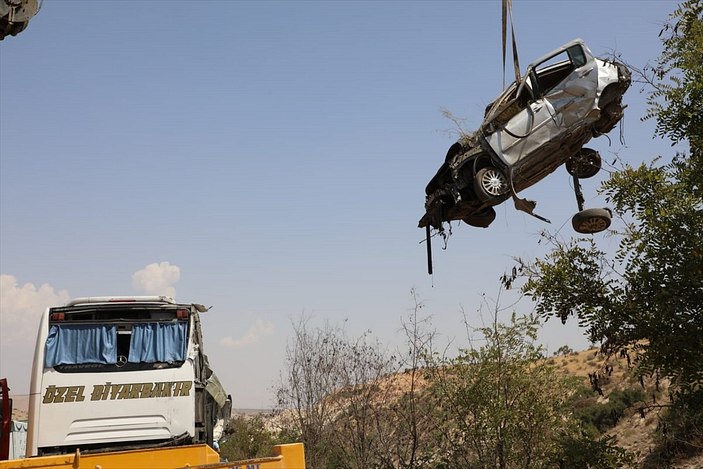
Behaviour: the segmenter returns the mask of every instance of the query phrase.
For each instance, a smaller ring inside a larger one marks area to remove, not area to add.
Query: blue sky
[[[435,241],[435,276],[427,276],[423,231],[415,227],[423,212],[424,188],[456,138],[456,127],[440,113],[443,108],[464,119],[467,131],[479,126],[484,107],[502,90],[499,0],[442,2],[47,1],[25,31],[0,43],[0,314],[0,375],[8,377],[14,392],[27,392],[37,317],[46,306],[74,297],[119,294],[174,293],[178,301],[214,305],[204,318],[207,352],[238,407],[267,407],[273,404],[270,390],[278,376],[293,320],[304,312],[319,321],[344,322],[352,336],[369,329],[391,348],[401,345],[400,320],[413,305],[410,290],[415,288],[439,332],[459,346],[464,342],[460,308],[479,326],[481,296],[496,297],[499,276],[513,265],[513,256],[532,258],[545,251],[537,233],[546,227],[565,239],[573,235],[569,221],[576,209],[568,175],[561,169],[525,193],[553,223],[549,226],[503,204],[493,225],[485,230],[456,225],[446,251]],[[639,68],[658,56],[660,26],[677,4],[671,1],[514,1],[516,34],[522,66],[575,37],[582,37],[598,57],[614,49]],[[611,162],[614,154],[633,164],[672,153],[668,143],[653,138],[653,122],[641,122],[645,97],[634,84],[626,96],[625,145],[620,145],[617,130],[590,143]],[[549,323],[541,338],[551,351],[566,343],[580,349],[588,344],[576,327]],[[601,175],[583,183],[588,207],[606,204],[596,193]],[[612,250],[614,238],[599,234],[598,242]],[[528,313],[532,305],[523,301],[517,309]]]

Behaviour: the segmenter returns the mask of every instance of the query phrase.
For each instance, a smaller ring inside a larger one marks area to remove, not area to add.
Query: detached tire
[[[578,153],[569,158],[566,162],[566,168],[568,173],[581,179],[589,178],[596,175],[601,168],[602,161],[599,153],[595,150],[588,148],[582,148]]]
[[[501,171],[494,167],[486,167],[478,170],[474,180],[474,189],[480,201],[487,201],[501,196],[508,192],[508,181]]]
[[[612,215],[610,210],[605,208],[594,208],[590,209],[586,209],[579,212],[572,217],[572,225],[575,231],[582,234],[595,234],[606,230],[610,226],[612,219]]]
[[[483,211],[462,219],[465,223],[471,226],[483,228],[487,228],[496,218],[496,211],[491,207],[489,207]]]

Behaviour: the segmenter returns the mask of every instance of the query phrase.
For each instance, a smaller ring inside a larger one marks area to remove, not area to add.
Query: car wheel
[[[486,167],[480,169],[475,176],[474,183],[475,190],[480,200],[485,201],[498,197],[506,193],[508,189],[507,180],[501,171],[494,167]]]
[[[601,158],[599,153],[595,150],[587,148],[582,148],[578,153],[569,158],[566,162],[566,168],[569,174],[582,179],[589,178],[597,174],[601,167]]]
[[[576,232],[584,234],[593,234],[601,232],[605,230],[611,225],[612,215],[609,209],[605,208],[593,208],[583,210],[575,214],[572,218],[572,226]]]
[[[471,226],[483,228],[487,227],[495,220],[496,216],[496,211],[491,207],[489,207],[483,211],[462,219],[465,223]]]

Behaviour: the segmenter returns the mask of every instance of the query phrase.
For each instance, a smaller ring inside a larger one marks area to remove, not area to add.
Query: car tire
[[[478,198],[482,201],[487,201],[504,195],[508,190],[508,181],[502,172],[495,167],[489,166],[478,170],[474,179],[474,188]]]
[[[589,178],[596,175],[601,168],[602,162],[600,154],[595,150],[588,148],[582,148],[579,152],[568,159],[567,160],[565,165],[568,173],[581,179]]]
[[[489,207],[483,211],[462,219],[465,223],[471,226],[482,228],[486,228],[495,220],[496,216],[496,211],[491,207]]]
[[[606,208],[592,208],[583,210],[575,214],[572,218],[572,225],[575,231],[582,234],[595,234],[606,230],[610,226],[612,219],[612,215],[610,210]]]

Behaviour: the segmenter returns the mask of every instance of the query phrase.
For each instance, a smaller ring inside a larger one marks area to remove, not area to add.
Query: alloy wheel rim
[[[506,184],[502,175],[496,170],[489,170],[483,175],[481,183],[483,187],[487,193],[493,196],[498,196],[502,194],[505,190]]]
[[[591,217],[583,222],[581,225],[581,229],[586,232],[592,233],[601,232],[607,228],[607,223],[605,219],[596,217]]]

